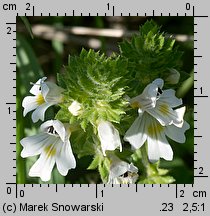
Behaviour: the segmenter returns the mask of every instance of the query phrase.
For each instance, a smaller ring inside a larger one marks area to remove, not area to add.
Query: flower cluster
[[[41,156],[31,168],[29,172],[29,176],[35,176],[39,177],[44,181],[49,181],[51,177],[51,173],[55,163],[57,164],[57,169],[61,175],[66,176],[68,172],[68,170],[76,167],[76,161],[72,151],[69,139],[72,131],[70,123],[63,123],[58,120],[48,120],[40,126],[41,133],[30,137],[23,138],[20,142],[23,147],[21,154],[22,158],[39,155]],[[45,77],[38,80],[33,86],[29,92],[35,96],[26,96],[22,103],[24,109],[23,113],[24,117],[29,111],[35,110],[32,114],[32,121],[36,123],[39,119],[43,121],[47,108],[56,104],[62,103],[63,99],[62,93],[65,90],[51,82],[44,82],[47,78]],[[100,121],[97,126],[98,134],[101,144],[101,149],[104,156],[106,156],[106,150],[112,151],[119,147],[122,152],[122,146],[118,130],[108,121]],[[74,100],[69,107],[68,110],[75,116],[80,114],[81,107],[79,103]]]
[[[146,143],[148,151],[148,157],[151,162],[155,162],[162,158],[169,160],[173,160],[173,152],[165,136],[180,143],[185,143],[185,131],[189,128],[189,124],[183,120],[185,107],[177,108],[182,104],[182,100],[175,97],[175,91],[171,89],[163,90],[163,79],[155,79],[152,83],[148,84],[140,95],[130,99],[130,106],[133,108],[138,108],[138,116],[126,133],[125,132],[124,140],[129,142],[136,150]],[[76,168],[76,161],[72,151],[70,142],[71,126],[69,123],[63,123],[58,120],[48,120],[40,126],[41,133],[36,135],[24,138],[20,141],[23,148],[21,155],[23,158],[37,155],[41,156],[30,169],[29,176],[38,176],[44,181],[50,180],[51,176],[51,172],[55,163],[61,175],[66,176],[69,169]],[[22,104],[24,108],[24,115],[35,109],[32,115],[32,119],[35,123],[39,119],[43,120],[46,109],[52,105],[62,103],[63,98],[62,94],[65,90],[53,83],[49,82],[43,82],[47,79],[44,77],[36,82],[29,92],[35,95],[25,97]],[[97,132],[101,145],[102,154],[106,157],[106,151],[113,151],[118,148],[122,151],[122,145],[119,132],[110,121],[99,121],[97,127]],[[110,171],[108,183],[132,183],[136,182],[138,169],[133,164],[129,164],[125,162],[115,158],[110,167]],[[81,109],[81,105],[75,101],[69,107],[69,112],[76,116],[82,114]]]
[[[146,141],[147,143],[149,160],[153,162],[157,161],[160,157],[166,160],[173,160],[173,152],[166,138],[166,136],[177,142],[181,143],[185,143],[185,136],[184,134],[187,129],[189,129],[189,124],[183,120],[184,113],[185,111],[185,107],[174,109],[182,104],[182,100],[177,98],[175,95],[175,91],[171,89],[167,90],[162,90],[164,81],[161,79],[155,79],[151,84],[147,85],[142,94],[130,100],[130,105],[135,108],[138,108],[138,112],[139,116],[137,118],[128,130],[124,136],[124,140],[129,142],[134,148],[140,148]]]
[[[139,182],[144,168],[155,165],[162,158],[169,161],[173,160],[173,150],[167,138],[179,143],[185,143],[185,133],[189,128],[189,124],[184,120],[185,108],[181,99],[176,97],[174,89],[164,89],[164,82],[171,85],[178,83],[181,75],[177,70],[179,52],[172,50],[174,42],[171,38],[165,39],[163,35],[159,33],[157,26],[151,22],[145,24],[141,34],[130,42],[125,42],[120,45],[121,56],[114,54],[109,57],[92,50],[87,51],[83,49],[79,56],[70,57],[64,73],[58,73],[58,85],[48,81],[46,77],[39,79],[36,83],[32,83],[31,96],[26,96],[22,102],[24,117],[33,110],[31,118],[33,122],[46,121],[40,125],[40,133],[24,138],[20,142],[23,148],[21,154],[23,158],[40,155],[38,159],[30,169],[29,176],[39,177],[44,181],[49,181],[55,164],[59,173],[65,177],[70,170],[75,168],[80,157],[89,155],[94,158],[88,169],[98,169],[102,182],[112,184],[127,184]],[[52,119],[47,119],[45,113],[49,107],[54,105],[60,107]],[[136,152],[141,152],[140,156],[134,160]],[[146,156],[149,166],[142,161]],[[155,69],[154,61],[158,65]],[[171,53],[170,59],[167,53]]]
[[[43,78],[38,80],[33,86],[29,92],[35,96],[29,96],[25,97],[22,103],[23,108],[24,106],[24,110],[23,114],[24,116],[29,112],[33,110],[34,110],[33,114],[32,115],[32,120],[35,124],[39,119],[43,121],[44,119],[44,114],[47,109],[51,106],[59,103],[62,102],[62,93],[64,89],[61,88],[55,84],[51,82],[43,82],[48,78],[46,77]]]
[[[40,134],[24,138],[20,142],[23,147],[21,154],[22,158],[38,155],[40,154],[40,157],[34,165],[30,168],[29,176],[36,176],[40,177],[44,181],[48,181],[51,177],[51,172],[56,162],[57,168],[61,175],[67,175],[69,169],[76,167],[76,163],[71,147],[69,139],[71,134],[70,125],[67,123],[64,124],[58,120],[49,120],[42,124],[40,128],[41,132]],[[22,105],[24,108],[24,116],[29,112],[35,109],[32,115],[33,122],[37,122],[40,118],[43,122],[45,113],[48,107],[62,102],[62,95],[63,89],[51,82],[43,82],[47,79],[45,78],[39,79],[34,85],[29,92],[35,96],[28,96],[23,99]]]
[[[21,140],[21,143],[24,148],[20,155],[24,158],[31,156],[39,155],[40,153],[40,158],[36,162],[30,169],[29,176],[38,176],[44,181],[50,180],[51,172],[56,162],[57,168],[61,175],[66,176],[69,169],[76,167],[76,163],[71,147],[69,139],[71,133],[70,129],[69,124],[63,124],[58,120],[49,120],[41,125],[41,133],[33,136],[27,137]]]

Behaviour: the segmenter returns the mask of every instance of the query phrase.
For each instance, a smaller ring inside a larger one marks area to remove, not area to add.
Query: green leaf
[[[21,16],[20,17],[24,24],[26,28],[30,34],[30,35],[32,39],[34,38],[30,23],[29,22],[27,18],[28,17]]]
[[[64,184],[65,182],[65,177],[63,176],[58,172],[57,168],[54,168],[53,173],[52,171],[53,183],[56,184]]]
[[[166,175],[169,171],[170,170],[158,168],[158,173],[161,175]]]
[[[120,43],[120,49],[122,56],[128,60],[128,68],[131,74],[132,79],[132,85],[128,86],[131,88],[131,97],[135,96],[141,92],[145,86],[152,81],[157,78],[165,78],[169,73],[169,69],[172,68],[179,70],[180,66],[182,53],[178,49],[174,47],[175,40],[170,37],[166,37],[165,34],[160,32],[160,28],[155,22],[151,20],[146,22],[140,29],[139,34],[132,37],[131,41],[126,40]],[[136,85],[133,85],[134,80]]]
[[[91,163],[87,169],[92,170],[96,169],[99,165],[101,161],[101,157],[98,155],[96,155]]]
[[[20,144],[20,140],[25,136],[24,131],[23,129],[25,125],[24,126],[24,121],[22,117],[22,111],[21,104],[22,104],[20,92],[20,88],[17,88],[16,91],[17,96],[16,99],[16,103],[17,107],[16,112],[16,119],[17,117],[16,125],[17,129],[16,130],[16,146],[17,158],[16,156],[17,162],[17,177],[16,179],[18,184],[25,184],[26,182],[26,159],[23,159],[20,155],[20,154],[22,150],[22,146]],[[16,85],[20,87],[20,83],[18,79]]]
[[[68,106],[75,100],[80,103],[83,109],[82,114],[76,117],[81,126],[85,131],[89,124],[97,127],[98,121],[103,120],[119,123],[121,118],[125,114],[124,109],[126,105],[124,97],[126,86],[127,81],[126,76],[128,74],[127,67],[127,60],[118,56],[114,55],[107,57],[103,54],[101,54],[92,50],[87,51],[83,48],[79,56],[70,56],[68,62],[68,66],[66,66],[65,73],[59,74],[59,83],[67,89],[67,90],[64,96],[64,102],[66,107],[60,108],[63,109],[63,113],[67,111]],[[58,115],[58,120],[60,117]]]
[[[17,147],[17,183],[26,183],[26,176],[29,170],[28,162],[32,161],[28,159],[24,159],[20,157],[20,153],[23,147],[20,144],[20,140],[25,136],[24,129],[28,126],[34,125],[28,117],[24,118],[22,114],[23,110],[21,105],[23,99],[28,93],[31,86],[30,82],[36,82],[39,78],[43,77],[43,71],[39,65],[35,55],[32,48],[23,36],[17,33],[17,43],[16,41],[17,46],[16,53],[17,57],[16,61],[17,65],[17,94],[16,98],[17,106],[17,141],[16,139],[17,144],[16,149]],[[33,183],[39,181],[33,178],[33,180],[29,180]],[[30,168],[32,165],[30,162]]]
[[[139,172],[141,173],[138,183],[143,184],[166,184],[172,183],[176,180],[171,176],[167,175],[169,171],[170,170],[159,168],[159,161],[155,163],[150,163],[148,159],[147,154],[146,145],[143,145],[140,149],[136,150],[132,157],[133,160],[135,165],[139,168]]]
[[[77,154],[78,158],[80,158],[89,155],[95,155],[96,149],[96,145],[94,140],[93,139],[93,132],[90,127],[86,133],[85,133],[81,128],[77,131],[72,132],[71,137],[71,142],[73,150],[73,152]]]
[[[98,169],[103,183],[105,183],[109,180],[108,179],[110,168],[110,162],[108,158],[106,157],[105,156],[103,161],[102,159],[102,162],[99,164]]]
[[[35,82],[39,79],[44,76],[44,74],[38,62],[34,52],[31,46],[30,45],[23,36],[17,33],[17,43],[16,41],[17,46],[16,53],[17,57],[16,61],[18,70],[19,70],[18,77],[19,78],[21,82],[21,86],[25,88],[28,92],[28,89],[32,88],[30,82]]]
[[[149,177],[145,179],[139,181],[138,183],[143,184],[169,184],[175,182],[175,179],[173,177],[169,176],[163,176],[165,177],[161,176],[153,176]]]
[[[76,120],[72,114],[71,114],[66,106],[62,104],[60,104],[60,107],[62,107],[57,113],[55,117],[55,119],[59,119],[61,122],[68,122],[72,124],[75,123],[75,119]]]

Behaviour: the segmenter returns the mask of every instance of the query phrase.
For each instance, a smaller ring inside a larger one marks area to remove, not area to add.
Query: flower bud
[[[170,72],[168,76],[165,80],[168,84],[177,84],[178,83],[180,78],[180,74],[177,70],[172,68],[171,70],[170,68]]]
[[[75,101],[71,102],[73,103],[68,107],[69,113],[70,111],[72,115],[77,116],[80,114],[81,114],[81,104],[79,102]]]

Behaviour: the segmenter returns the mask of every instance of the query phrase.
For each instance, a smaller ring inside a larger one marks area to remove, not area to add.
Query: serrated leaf
[[[120,49],[122,56],[128,59],[128,68],[136,82],[136,85],[130,85],[130,87],[133,91],[131,97],[135,96],[137,93],[141,92],[146,85],[158,77],[163,79],[168,72],[168,68],[174,68],[179,70],[180,66],[180,61],[182,54],[178,49],[174,47],[175,40],[171,38],[165,37],[165,34],[160,32],[160,28],[155,22],[151,20],[146,22],[143,26],[141,26],[139,34],[132,37],[131,41],[123,41],[120,45]]]
[[[127,60],[116,55],[112,55],[111,57],[107,57],[103,54],[101,54],[92,50],[87,51],[83,48],[79,56],[73,56],[69,57],[68,64],[65,73],[59,75],[59,83],[66,87],[67,91],[64,97],[66,108],[69,106],[72,101],[76,100],[82,105],[83,109],[82,115],[76,117],[81,126],[85,131],[89,124],[90,124],[96,127],[98,121],[103,120],[119,123],[121,118],[124,113],[124,109],[126,105],[123,96],[125,93],[126,85],[127,81],[126,76],[128,74],[127,67]],[[64,108],[64,112],[68,109]]]
[[[64,107],[58,111],[55,117],[55,119],[58,119],[62,122],[70,122],[70,120],[72,117],[72,116],[66,107],[62,106]],[[71,125],[73,123],[71,120]]]

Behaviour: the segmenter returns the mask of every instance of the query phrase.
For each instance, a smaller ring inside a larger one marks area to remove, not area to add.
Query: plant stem
[[[146,169],[147,170],[150,164],[148,158],[147,154],[146,143],[140,148],[141,156],[142,163]]]
[[[193,86],[194,82],[194,71],[193,70],[190,74],[190,77],[186,80],[185,80],[181,86],[177,91],[176,96],[180,98],[183,98]]]
[[[22,150],[22,148],[20,144],[20,139],[23,138],[24,134],[24,129],[23,131],[24,125],[24,120],[20,117],[22,116],[20,95],[20,90],[18,87],[16,91],[16,95],[17,93],[16,101],[17,105],[16,116],[17,121],[16,122],[16,158],[17,176],[17,180],[16,178],[17,183],[22,184],[26,183],[26,168],[25,161],[21,158],[20,154]]]
[[[141,157],[142,163],[145,169],[145,174],[147,178],[153,176],[155,174],[157,174],[157,166],[155,164],[151,164],[148,158],[147,147],[147,143],[145,143],[140,149],[141,153]]]

